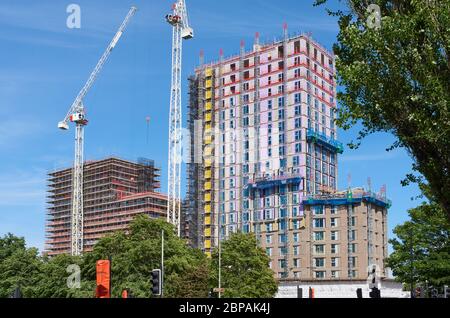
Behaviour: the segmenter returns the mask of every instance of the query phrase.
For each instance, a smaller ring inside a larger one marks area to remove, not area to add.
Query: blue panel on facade
[[[317,132],[312,129],[308,128],[307,131],[307,140],[310,141],[314,142],[323,146],[334,152],[341,154],[343,153],[343,145],[342,143],[338,141],[328,137],[324,134],[317,131]]]

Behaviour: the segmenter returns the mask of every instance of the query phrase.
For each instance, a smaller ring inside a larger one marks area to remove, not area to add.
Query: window
[[[296,268],[300,268],[301,266],[301,264],[300,259],[294,259],[293,262],[294,267]]]
[[[294,233],[293,235],[293,239],[295,243],[298,243],[299,241],[299,233]]]
[[[321,244],[317,244],[319,245],[314,245],[314,252],[317,254],[321,254],[325,253],[325,245]]]
[[[334,257],[332,257],[331,260],[331,267],[336,267],[340,266],[338,264],[338,258]]]
[[[334,254],[338,254],[339,250],[339,245],[337,244],[331,244],[331,253]]]
[[[339,278],[339,271],[331,271],[331,278]]]
[[[337,227],[338,225],[338,219],[336,218],[331,218],[330,221],[330,226],[333,227]]]
[[[266,238],[266,244],[272,244],[273,239],[273,235],[267,235]]]
[[[301,118],[295,118],[295,128],[301,128]]]
[[[323,207],[324,206],[319,205],[321,206],[314,206],[313,210],[313,214],[316,215],[322,215],[324,214]]]
[[[339,239],[338,236],[338,231],[331,231],[331,240],[334,241],[338,240]]]
[[[294,255],[299,255],[299,246],[295,246],[294,245],[293,250]]]
[[[272,250],[274,249],[270,248],[266,248],[266,253],[269,257],[272,256]]]
[[[325,227],[325,219],[323,218],[316,218],[318,219],[314,219],[314,224],[313,222],[314,228],[321,228]]]
[[[325,277],[325,271],[315,271],[315,278],[320,279],[326,278]]]
[[[302,131],[298,130],[296,131],[295,132],[295,141],[297,141],[301,140],[301,132]]]
[[[315,267],[324,267],[325,265],[325,259],[323,258],[315,258],[314,261]]]
[[[356,243],[352,243],[351,245],[350,243],[349,252],[352,253],[356,253],[357,249],[357,245]]]
[[[293,159],[293,166],[298,166],[300,161],[299,156],[294,156]]]
[[[295,97],[295,102],[296,104],[301,102],[301,93],[297,93],[293,96]]]
[[[320,232],[314,232],[314,239],[315,241],[319,241],[324,240],[324,232],[322,231],[318,231]]]

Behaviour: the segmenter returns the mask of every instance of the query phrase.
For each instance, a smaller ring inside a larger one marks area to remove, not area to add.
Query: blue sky
[[[131,5],[136,4],[139,9],[85,100],[90,122],[85,131],[85,155],[87,159],[98,159],[113,155],[133,160],[142,155],[154,159],[162,169],[162,192],[166,191],[167,132],[170,77],[171,29],[163,19],[169,13],[172,1],[158,0],[70,0],[2,0],[0,4],[0,119],[0,236],[10,232],[25,237],[30,246],[44,247],[46,172],[71,165],[73,159],[74,129],[64,133],[56,128],[117,29]],[[188,9],[192,26],[195,30],[195,39],[183,43],[183,101],[187,100],[187,77],[198,63],[198,53],[203,48],[206,61],[217,59],[221,47],[226,55],[238,54],[240,40],[244,40],[249,50],[256,31],[260,32],[263,42],[281,36],[283,23],[288,22],[290,32],[308,32],[325,47],[330,49],[338,31],[335,19],[327,16],[323,7],[314,8],[311,0],[254,0],[250,1],[234,0],[221,1],[187,0]],[[411,168],[411,161],[404,150],[384,151],[395,140],[389,134],[378,134],[368,137],[359,150],[346,150],[340,160],[339,187],[347,187],[350,172],[352,186],[365,186],[371,176],[373,188],[378,190],[382,184],[387,184],[387,192],[393,203],[388,219],[390,229],[407,219],[406,210],[420,203],[410,199],[420,193],[416,186],[402,187],[399,182]],[[73,2],[81,6],[81,29],[66,28],[66,7]],[[355,129],[347,132],[340,132],[340,139],[346,143],[357,134]],[[150,116],[150,133],[147,141],[145,116]]]

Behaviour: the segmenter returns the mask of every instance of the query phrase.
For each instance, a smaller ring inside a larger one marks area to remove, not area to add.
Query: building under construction
[[[84,208],[84,234],[83,251],[90,251],[95,243],[102,237],[117,230],[125,230],[136,215],[145,214],[153,218],[166,218],[167,196],[157,192],[160,186],[159,180],[160,169],[156,167],[153,160],[141,158],[135,163],[117,158],[109,158],[103,160],[86,162],[84,166],[83,188]],[[54,255],[71,252],[72,169],[69,168],[48,173],[48,193],[47,200],[48,206],[46,230],[46,250],[49,255]]]
[[[367,265],[382,265],[386,254],[386,215],[389,204],[385,197],[361,190],[337,191],[338,157],[343,151],[343,144],[337,140],[335,60],[332,54],[306,34],[288,35],[286,27],[282,38],[262,45],[257,34],[252,50],[247,51],[242,41],[239,55],[227,57],[220,53],[218,61],[201,64],[190,78],[190,99],[188,124],[192,139],[188,169],[187,199],[186,213],[189,218],[192,244],[202,248],[208,256],[219,242],[236,232],[253,232],[271,259],[271,267],[279,279],[346,279],[367,278]],[[347,200],[347,191],[352,198]]]

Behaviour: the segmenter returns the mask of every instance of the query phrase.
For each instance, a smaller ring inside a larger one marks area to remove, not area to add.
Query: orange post
[[[96,270],[97,276],[96,283],[97,281],[96,294],[96,298],[110,298],[111,296],[110,284],[111,280],[110,267],[110,261],[108,260],[99,260],[96,264]]]

